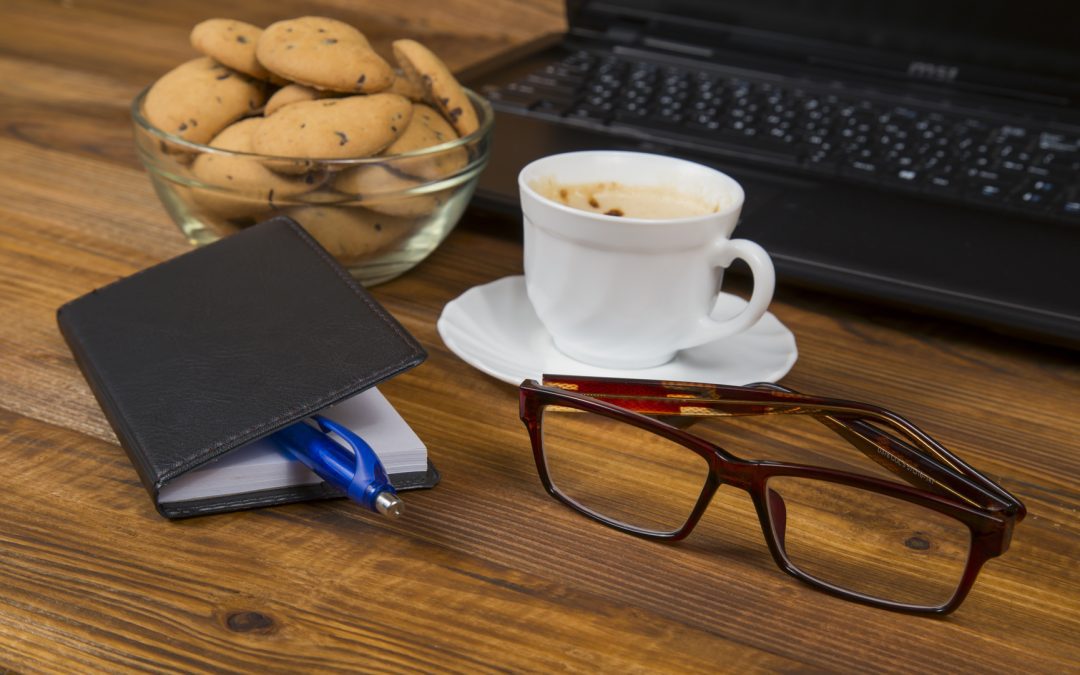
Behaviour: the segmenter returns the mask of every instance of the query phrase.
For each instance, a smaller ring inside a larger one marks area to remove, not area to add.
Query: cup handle
[[[756,243],[746,239],[718,239],[714,245],[714,253],[709,263],[714,267],[726,268],[737,258],[743,259],[749,265],[753,279],[753,289],[751,297],[746,306],[736,315],[721,321],[714,320],[708,315],[701,318],[699,325],[689,333],[679,348],[684,349],[696,346],[742,332],[752,326],[764,315],[772,298],[775,286],[775,272],[771,259],[762,247]],[[719,289],[713,307],[714,312],[719,302],[720,298]]]

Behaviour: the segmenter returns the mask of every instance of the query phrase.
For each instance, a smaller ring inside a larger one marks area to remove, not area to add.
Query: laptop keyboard
[[[563,119],[571,123],[627,136],[665,141],[688,148],[769,164],[779,164],[811,174],[832,176],[928,195],[948,201],[983,205],[1080,225],[1080,136],[1033,124],[1029,121],[937,110],[912,103],[867,98],[849,90],[743,77],[579,50],[505,87],[485,92],[497,109]]]

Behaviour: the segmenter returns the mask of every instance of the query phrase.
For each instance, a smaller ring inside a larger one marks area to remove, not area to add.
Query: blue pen
[[[319,430],[301,421],[272,434],[269,438],[305,465],[326,482],[346,492],[350,498],[371,510],[389,516],[400,516],[405,507],[390,482],[383,466],[376,454],[364,440],[347,428],[322,416],[315,415],[311,418],[318,424]],[[330,432],[342,438],[351,448],[352,453],[332,438]]]

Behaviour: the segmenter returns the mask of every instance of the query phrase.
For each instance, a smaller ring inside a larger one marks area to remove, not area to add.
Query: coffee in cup
[[[528,298],[559,351],[579,361],[608,368],[644,368],[666,363],[679,351],[747,330],[766,312],[776,282],[771,261],[761,246],[747,240],[731,239],[745,195],[737,182],[719,171],[686,160],[642,153],[611,151],[585,151],[545,157],[526,166],[519,175],[524,223],[525,275]],[[714,317],[724,270],[737,258],[745,260],[753,274],[754,288],[749,302],[734,316]]]
[[[673,188],[657,185],[643,185],[633,186],[614,181],[567,184],[552,177],[546,177],[538,180],[530,186],[540,196],[575,209],[612,216],[653,220],[664,220],[682,218],[717,212],[731,203],[734,195],[723,194],[712,200],[704,200],[697,196]]]

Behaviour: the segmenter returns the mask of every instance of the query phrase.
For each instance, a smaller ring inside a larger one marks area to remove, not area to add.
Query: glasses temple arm
[[[920,456],[915,448],[876,429],[872,425],[856,420],[844,422],[832,416],[816,414],[812,416],[857,449],[872,461],[916,487],[923,488],[953,498],[960,498],[975,505],[979,503],[951,487],[943,481],[956,479],[951,472],[945,474],[940,466]],[[938,475],[941,479],[935,478],[934,474]]]
[[[974,486],[959,473],[952,471],[931,459],[916,447],[860,419],[844,419],[840,416],[823,413],[809,414],[877,464],[915,487],[923,488],[948,497],[959,498],[976,505],[984,505],[949,485],[961,481],[968,490]],[[749,385],[750,388],[793,395],[799,395],[795,391],[774,383],[763,382]],[[939,457],[943,462],[946,457]]]
[[[936,492],[953,495],[973,504],[990,507],[997,501],[1022,519],[1026,513],[1024,505],[1010,493],[975,470],[910,423],[912,430],[907,430],[921,445],[912,445],[859,419],[842,421],[830,415],[813,416],[876,462],[919,488],[918,479],[925,483],[937,476],[983,498],[981,502],[968,495],[961,494],[948,485],[940,482],[931,488]],[[774,383],[756,383],[749,387],[798,395],[795,391]],[[893,463],[902,458],[907,465]]]
[[[679,383],[673,391],[665,382],[650,386],[647,382],[615,383],[610,388],[595,380],[581,393],[647,415],[688,418],[710,416],[808,413],[873,461],[913,486],[981,506],[980,502],[959,491],[985,493],[962,476],[933,461],[914,447],[860,420],[845,420],[836,415],[808,412],[806,406],[786,401],[728,401],[717,397],[718,387]],[[794,395],[798,393],[771,383],[760,383],[749,386],[764,392],[771,391]],[[574,390],[579,387],[565,387],[566,381],[578,378],[545,377],[544,385]]]

